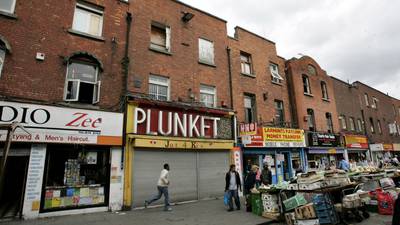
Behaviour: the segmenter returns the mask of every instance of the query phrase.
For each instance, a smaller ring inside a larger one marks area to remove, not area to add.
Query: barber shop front
[[[125,174],[124,203],[125,208],[134,208],[143,206],[144,201],[157,192],[156,185],[163,163],[168,163],[170,167],[169,178],[171,182],[169,193],[171,202],[180,202],[219,197],[223,194],[224,182],[224,176],[228,169],[231,162],[231,153],[234,143],[234,133],[233,113],[228,110],[189,106],[181,103],[156,102],[151,100],[137,99],[128,103],[126,130]]]
[[[2,150],[2,159],[6,159],[6,166],[3,174],[6,183],[2,182],[1,202],[0,207],[2,212],[6,212],[1,216],[10,218],[21,217],[27,219],[32,218],[100,211],[120,210],[122,206],[122,170],[121,166],[123,114],[118,113],[52,106],[0,101],[0,121],[3,126],[19,123],[12,136],[10,149],[6,155]],[[1,130],[0,141],[5,144],[7,134],[7,130]]]

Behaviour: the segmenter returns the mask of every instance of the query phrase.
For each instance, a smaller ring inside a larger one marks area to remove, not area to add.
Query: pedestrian
[[[271,171],[270,171],[267,163],[265,162],[263,165],[263,169],[261,175],[261,180],[264,185],[271,185],[272,183],[272,175]]]
[[[246,210],[247,212],[251,212],[251,203],[250,199],[251,189],[253,189],[255,187],[256,181],[256,174],[258,167],[257,165],[253,165],[250,171],[246,176],[244,183],[244,192],[246,200]]]
[[[350,165],[348,161],[346,161],[343,157],[339,163],[338,168],[338,169],[343,170],[347,172],[349,172],[350,168]]]
[[[229,207],[228,211],[233,211],[233,203],[232,198],[234,198],[235,203],[237,211],[238,210],[240,210],[240,202],[238,192],[238,190],[242,191],[241,182],[239,174],[236,170],[235,164],[231,164],[229,170],[226,174],[225,179],[225,192],[229,192],[229,199],[228,203]]]
[[[258,188],[261,184],[261,172],[259,168],[257,168],[256,175],[256,187]]]
[[[396,201],[395,201],[393,217],[392,221],[392,225],[400,225],[400,215],[399,217],[400,213],[400,196],[399,194]]]
[[[164,211],[171,211],[172,209],[170,206],[168,190],[168,187],[170,183],[169,178],[168,180],[169,175],[169,171],[170,169],[169,164],[164,164],[163,166],[163,170],[162,170],[159,178],[157,184],[158,194],[156,195],[152,198],[144,202],[145,208],[149,205],[155,201],[159,200],[162,196],[163,194],[164,196],[164,201],[165,205],[164,207]]]

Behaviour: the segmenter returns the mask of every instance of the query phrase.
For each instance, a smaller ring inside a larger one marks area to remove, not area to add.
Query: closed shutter
[[[199,198],[202,199],[209,198],[213,198],[223,196],[224,192],[225,184],[225,175],[227,171],[228,173],[229,167],[229,151],[224,151],[222,152],[199,152]]]
[[[144,201],[157,194],[157,182],[164,163],[168,163],[170,167],[169,179],[171,183],[169,187],[170,202],[178,202],[197,199],[197,189],[196,152],[172,151],[137,150],[136,149],[134,154],[133,175],[133,184],[132,188],[133,194],[133,207],[138,207],[143,206]],[[163,204],[164,197],[156,203],[153,204]]]

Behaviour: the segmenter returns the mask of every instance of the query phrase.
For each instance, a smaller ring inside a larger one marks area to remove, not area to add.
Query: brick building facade
[[[332,82],[330,78],[327,74],[319,65],[315,60],[308,56],[304,56],[299,59],[293,58],[287,61],[286,60],[287,74],[289,81],[289,91],[291,98],[292,111],[294,123],[296,123],[300,129],[311,131],[327,132],[332,133],[337,133],[339,130],[338,121],[334,118],[337,118],[337,111],[335,101],[335,97]],[[331,117],[331,122],[328,122],[328,117]]]
[[[235,27],[235,36],[229,39],[230,54],[231,60],[234,108],[237,113],[237,118],[239,123],[257,122],[268,126],[291,127],[291,110],[288,93],[287,80],[285,73],[285,60],[277,54],[275,43],[248,31],[240,27]],[[248,113],[245,97],[249,97],[252,101],[252,113]],[[248,66],[250,72],[246,74],[243,58],[248,56],[249,62]],[[276,68],[276,73],[270,72]],[[276,108],[283,110],[283,114],[282,112]]]

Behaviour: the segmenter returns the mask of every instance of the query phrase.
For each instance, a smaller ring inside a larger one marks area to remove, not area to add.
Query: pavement
[[[239,211],[227,212],[222,200],[205,200],[172,206],[173,210],[169,212],[165,212],[162,207],[119,212],[107,212],[55,217],[30,220],[25,220],[7,221],[0,223],[0,225],[58,225],[67,225],[71,224],[82,225],[132,225],[215,225],[257,225],[266,223],[269,220],[247,212],[243,209]],[[370,218],[360,223],[351,223],[354,225],[391,225],[392,216],[384,216],[372,213]]]

